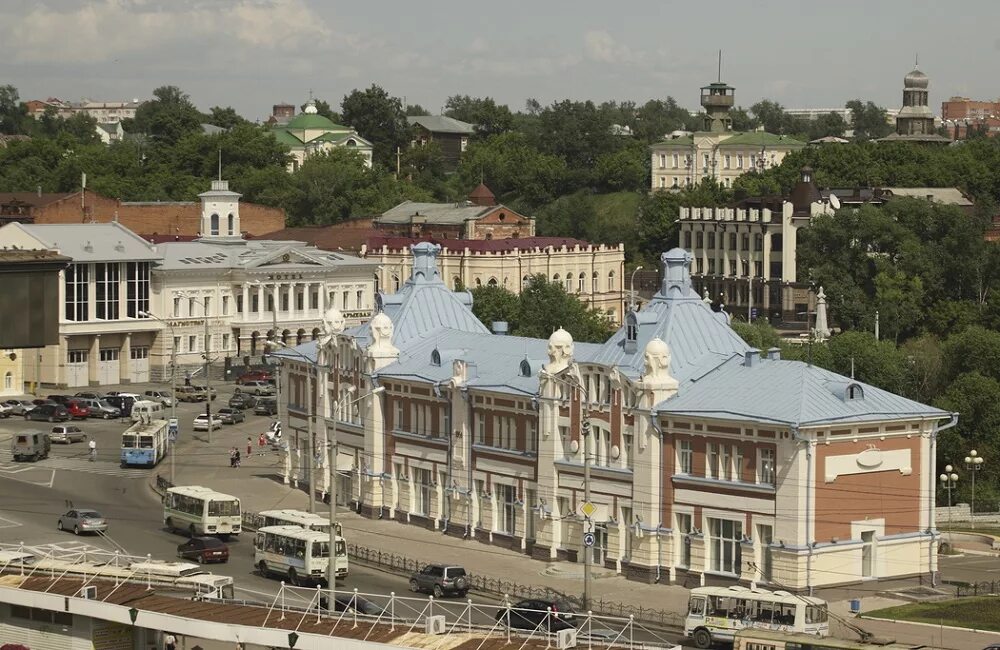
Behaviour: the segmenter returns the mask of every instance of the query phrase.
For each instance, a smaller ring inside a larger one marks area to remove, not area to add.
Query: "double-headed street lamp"
[[[949,464],[945,466],[945,472],[939,476],[942,488],[946,490],[948,495],[948,508],[949,506],[948,518],[949,528],[951,528],[952,512],[952,491],[956,488],[959,477],[953,470],[953,466]]]
[[[177,400],[176,385],[176,377],[177,365],[176,361],[177,347],[177,338],[175,334],[174,327],[171,323],[158,317],[147,311],[147,312],[138,312],[138,316],[152,319],[162,323],[169,328],[171,335],[171,401],[170,405],[171,409],[170,416],[173,424],[177,422],[176,415],[176,404]],[[174,460],[175,442],[172,436],[169,441],[170,449],[170,482],[174,484],[175,474],[175,465]]]
[[[976,475],[982,468],[984,461],[983,457],[978,454],[976,450],[972,449],[964,459],[967,470],[971,472],[972,489],[972,493],[970,511],[970,515],[972,522],[972,528],[975,529],[975,491]]]

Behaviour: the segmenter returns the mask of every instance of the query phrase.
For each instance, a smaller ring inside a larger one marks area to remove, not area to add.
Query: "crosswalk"
[[[110,461],[98,460],[91,462],[84,456],[77,458],[71,458],[54,456],[32,463],[15,463],[9,449],[0,449],[0,471],[22,470],[28,467],[53,470],[74,471],[86,473],[132,479],[147,478],[150,470],[135,468],[122,468],[119,463]]]

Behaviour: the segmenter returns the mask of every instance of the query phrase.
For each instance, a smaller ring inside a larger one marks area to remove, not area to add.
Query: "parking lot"
[[[121,435],[132,423],[131,418],[109,419],[92,418],[53,423],[45,421],[30,421],[19,415],[12,415],[5,419],[0,419],[0,461],[10,462],[10,440],[13,435],[26,431],[50,432],[55,425],[77,425],[87,436],[86,440],[67,444],[53,443],[50,458],[63,458],[88,462],[88,440],[96,441],[98,461],[118,462],[120,458]],[[150,383],[68,389],[42,389],[38,396],[32,395],[6,399],[28,399],[45,398],[54,394],[71,396],[78,392],[91,392],[102,394],[111,391],[136,393],[142,395],[146,390],[169,391],[169,386]],[[192,435],[207,440],[209,432],[192,430],[192,422],[197,415],[206,412],[205,402],[178,402],[176,406],[180,438]],[[266,430],[275,416],[256,416],[251,408],[244,411],[245,421],[235,425],[223,425],[226,430],[236,428],[255,438],[261,432]],[[211,384],[217,396],[211,403],[213,415],[221,408],[226,407],[238,386],[233,382]],[[161,417],[171,418],[171,407],[164,407]]]

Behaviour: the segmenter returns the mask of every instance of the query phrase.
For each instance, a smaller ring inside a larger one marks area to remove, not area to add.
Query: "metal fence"
[[[957,597],[1000,595],[1000,581],[994,580],[992,581],[982,581],[971,583],[952,583],[955,588],[955,592]]]

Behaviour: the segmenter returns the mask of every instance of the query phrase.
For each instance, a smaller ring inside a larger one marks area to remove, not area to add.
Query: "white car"
[[[223,422],[221,418],[215,414],[212,414],[211,419],[211,426],[209,422],[209,416],[203,413],[196,416],[193,422],[192,429],[195,431],[206,431],[222,428]]]

